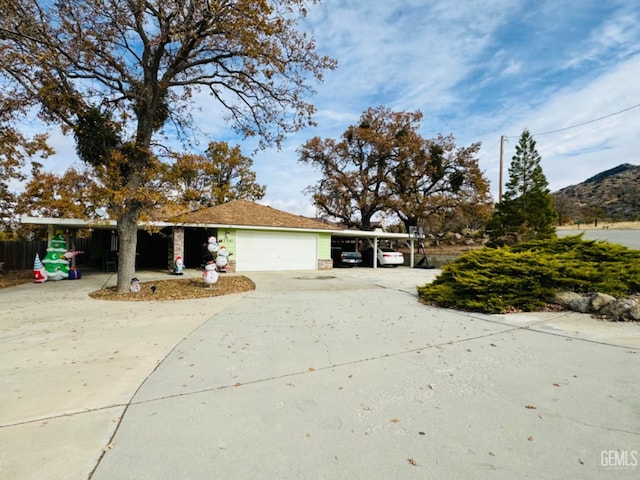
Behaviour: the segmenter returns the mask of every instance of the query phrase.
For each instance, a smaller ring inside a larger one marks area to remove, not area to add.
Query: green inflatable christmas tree
[[[49,280],[56,280],[67,279],[69,276],[69,260],[65,258],[64,254],[67,252],[66,242],[62,234],[58,232],[52,239],[49,247],[46,251],[46,255],[42,261],[47,272]]]

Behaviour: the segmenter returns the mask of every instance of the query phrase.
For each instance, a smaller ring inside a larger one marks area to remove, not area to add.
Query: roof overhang
[[[368,239],[403,240],[411,240],[411,236],[405,233],[395,233],[376,231],[344,230],[316,229],[270,226],[246,225],[191,223],[177,223],[161,221],[138,222],[138,229],[153,228],[178,227],[247,230],[260,230],[328,234],[338,237]],[[24,224],[43,225],[74,229],[113,229],[117,227],[117,222],[111,219],[99,220],[92,220],[61,218],[22,216],[20,221]]]
[[[406,233],[396,233],[377,231],[370,231],[348,230],[337,230],[331,232],[333,236],[342,237],[359,238],[363,238],[393,240],[410,240],[411,238],[415,238]]]
[[[117,221],[108,219],[102,220],[89,220],[79,219],[59,218],[43,217],[23,216],[20,220],[21,223],[26,224],[52,226],[75,229],[112,229],[117,227]],[[173,226],[174,224],[166,222],[148,221],[150,222],[138,222],[138,229],[151,228],[163,228],[169,226]]]
[[[274,231],[291,232],[314,233],[334,234],[333,230],[324,229],[302,228],[289,227],[271,226],[247,225],[227,224],[189,223],[174,223],[169,225],[178,227],[222,229],[237,230],[249,230]]]

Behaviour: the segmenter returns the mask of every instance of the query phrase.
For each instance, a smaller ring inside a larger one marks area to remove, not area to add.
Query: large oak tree
[[[37,156],[45,158],[54,151],[46,145],[46,136],[40,134],[30,138],[21,133],[9,124],[3,123],[3,116],[6,121],[10,116],[8,111],[0,112],[0,230],[7,232],[13,232],[17,225],[17,218],[18,196],[11,182],[22,182],[26,180],[27,176],[24,171],[26,161]]]
[[[99,200],[101,191],[90,174],[85,170],[80,170],[76,168],[69,168],[61,175],[43,171],[41,163],[33,162],[30,180],[25,185],[24,190],[18,196],[17,211],[23,214],[40,217],[65,218],[88,218],[100,205]]]
[[[79,156],[95,170],[95,176],[109,192],[107,202],[117,221],[120,240],[118,290],[125,291],[135,270],[137,223],[143,211],[162,199],[153,184],[161,165],[157,156],[170,137],[186,135],[194,124],[189,110],[197,101],[202,107],[208,102],[225,112],[227,121],[244,136],[258,136],[261,147],[279,143],[285,135],[310,123],[314,108],[305,99],[312,91],[309,80],[320,80],[325,69],[335,67],[335,62],[316,53],[314,41],[295,28],[313,0],[0,0],[0,112],[10,112],[12,122],[38,108],[41,120],[62,126],[64,131],[74,135]]]
[[[410,227],[419,226],[432,216],[443,218],[454,216],[467,218],[466,227],[473,223],[472,218],[488,220],[491,203],[488,181],[478,166],[476,155],[480,147],[480,143],[475,143],[468,147],[456,147],[453,135],[439,135],[433,139],[421,139],[409,145],[404,149],[389,181],[390,203],[391,209],[404,223],[406,231],[410,231]]]
[[[254,201],[262,199],[266,192],[266,186],[258,184],[256,180],[256,173],[251,169],[253,162],[251,158],[243,155],[239,146],[230,147],[226,142],[211,142],[203,155],[183,153],[175,155],[175,161],[168,170],[166,177],[167,182],[176,203],[190,205],[198,207],[207,207],[239,199]]]
[[[357,124],[347,127],[340,140],[330,139],[312,138],[301,147],[299,153],[301,162],[310,164],[320,170],[322,176],[316,185],[310,186],[307,190],[312,196],[315,206],[325,215],[339,220],[348,226],[367,230],[371,229],[373,217],[389,208],[389,194],[388,181],[397,167],[400,158],[407,145],[415,141],[415,133],[421,118],[421,113],[392,112],[388,107],[368,108],[360,118]]]
[[[315,205],[323,214],[340,220],[349,226],[369,230],[375,214],[393,213],[401,219],[407,232],[413,226],[421,225],[429,216],[465,215],[487,218],[490,204],[489,185],[479,168],[475,156],[479,148],[479,143],[463,148],[456,147],[453,137],[440,135],[434,139],[424,139],[419,132],[422,116],[421,112],[395,112],[383,106],[366,110],[357,124],[347,127],[340,140],[312,138],[300,150],[300,161],[311,164],[320,170],[322,175],[318,182],[308,188]]]

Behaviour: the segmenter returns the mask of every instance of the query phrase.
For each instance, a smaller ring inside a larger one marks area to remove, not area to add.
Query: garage
[[[236,235],[236,251],[235,255],[236,271],[265,271],[288,270],[316,270],[318,266],[318,235],[314,233],[252,231],[250,230],[237,230]]]

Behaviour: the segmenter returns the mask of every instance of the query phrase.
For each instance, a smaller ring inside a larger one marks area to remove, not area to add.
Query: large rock
[[[640,321],[640,301],[636,300],[634,300],[635,305],[630,309],[628,313],[629,317],[630,320],[635,321]]]
[[[636,308],[638,303],[630,299],[624,298],[608,304],[600,310],[599,314],[603,315],[609,319],[616,321],[627,321],[631,320],[631,313],[635,306]]]
[[[557,292],[555,296],[555,303],[559,304],[573,311],[584,313],[589,313],[591,309],[591,302],[590,297],[587,297],[574,292],[566,291],[561,292]]]
[[[555,303],[556,303],[566,308],[570,308],[571,301],[576,301],[583,297],[575,292],[567,291],[558,291],[555,295]]]
[[[595,293],[589,296],[579,294],[574,292],[566,291],[562,291],[555,294],[554,302],[570,310],[582,313],[592,313],[606,319],[613,321],[640,321],[640,296],[617,299],[611,295],[600,293]]]
[[[597,293],[592,294],[590,299],[591,305],[591,310],[596,313],[598,312],[607,305],[611,303],[616,301],[616,298],[610,295],[596,292]]]

